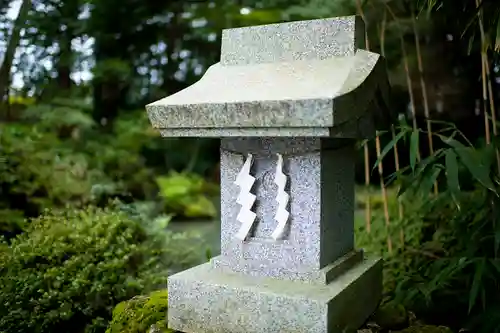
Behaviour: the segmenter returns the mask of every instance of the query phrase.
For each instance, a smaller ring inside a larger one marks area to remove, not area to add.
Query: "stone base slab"
[[[343,256],[331,264],[322,269],[314,270],[310,269],[306,270],[299,270],[291,268],[275,267],[262,261],[246,260],[232,260],[221,255],[211,259],[212,267],[224,273],[238,273],[255,277],[266,277],[286,280],[297,281],[320,284],[327,284],[349,269],[363,260],[363,250],[353,250]]]
[[[378,305],[382,291],[382,260],[368,257],[327,285],[323,285],[266,278],[259,278],[221,272],[212,268],[209,262],[174,275],[168,278],[169,301],[168,320],[169,328],[187,333],[253,333],[257,332],[278,333],[342,333],[360,327]]]

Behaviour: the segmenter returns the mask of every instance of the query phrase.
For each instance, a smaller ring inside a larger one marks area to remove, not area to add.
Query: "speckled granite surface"
[[[362,262],[327,285],[322,286],[311,284],[221,273],[213,269],[209,263],[198,266],[170,277],[168,281],[169,297],[168,323],[170,328],[188,333],[246,333],[255,332],[278,333],[343,333],[345,328],[356,328],[362,325],[365,320],[375,309],[380,299],[382,286],[381,273],[382,265],[379,259],[365,258]]]
[[[373,113],[381,110],[368,107],[375,98],[387,99],[387,76],[384,62],[378,54],[359,49],[359,31],[363,32],[362,22],[353,16],[338,18],[295,22],[225,30],[223,34],[221,61],[210,67],[198,82],[184,90],[145,106],[152,126],[161,130],[162,135],[172,137],[195,136],[215,137],[238,136],[339,136],[339,132],[349,137],[362,138],[373,135],[374,131],[366,131],[361,126],[373,127]],[[375,94],[378,89],[384,90],[382,94]],[[377,124],[383,128],[388,124]]]
[[[355,159],[354,142],[347,140],[342,141],[347,147],[330,149],[335,146],[335,139],[314,139],[296,138],[278,139],[268,138],[264,139],[256,138],[235,139],[225,138],[220,141],[222,145],[220,166],[221,172],[221,257],[220,266],[234,271],[251,273],[257,275],[280,277],[285,272],[298,272],[316,272],[333,262],[354,248],[354,169]],[[240,190],[234,181],[244,162],[245,155],[224,150],[232,146],[241,152],[245,147],[255,155],[251,173],[256,179],[253,192],[257,196],[253,211],[257,214],[257,220],[249,238],[244,243],[234,237],[241,225],[236,219],[241,207],[235,200]],[[290,215],[286,236],[281,240],[273,241],[270,236],[276,225],[274,218],[277,206],[275,199],[277,189],[274,183],[274,166],[277,160],[273,153],[278,151],[284,154],[284,164],[289,183],[290,202],[288,208]]]

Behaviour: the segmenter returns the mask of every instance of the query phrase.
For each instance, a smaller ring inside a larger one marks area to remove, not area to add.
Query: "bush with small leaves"
[[[186,259],[187,253],[175,240],[167,242],[165,238],[173,238],[167,234],[161,237],[154,236],[139,222],[130,218],[124,213],[109,209],[88,208],[84,210],[71,210],[48,213],[28,224],[25,232],[0,247],[0,333],[29,332],[45,333],[60,332],[70,333],[75,332],[104,332],[111,317],[112,311],[117,304],[134,296],[165,285],[167,266],[180,258]],[[167,243],[175,249],[162,249]],[[184,262],[184,267],[195,264]]]

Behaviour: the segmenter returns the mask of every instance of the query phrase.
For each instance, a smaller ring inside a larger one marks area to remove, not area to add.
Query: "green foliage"
[[[89,169],[87,160],[84,155],[75,153],[62,143],[56,134],[40,130],[35,126],[12,124],[2,124],[0,128],[0,140],[2,144],[0,148],[0,155],[4,157],[4,161],[0,165],[0,185],[2,189],[0,196],[2,204],[8,204],[6,208],[22,210],[29,216],[37,216],[43,209],[68,203],[80,204],[88,202],[93,180],[100,176],[98,171]]]
[[[496,144],[474,147],[453,125],[434,135],[446,145],[437,150],[435,154],[403,169],[392,177],[400,188],[400,197],[413,204],[405,206],[405,219],[393,222],[389,229],[378,227],[370,234],[361,239],[362,243],[369,244],[380,252],[385,246],[384,242],[387,236],[397,239],[399,231],[404,230],[404,244],[398,243],[392,256],[386,255],[385,286],[387,299],[406,305],[430,321],[455,324],[457,328],[466,327],[476,332],[500,332],[500,289],[497,282],[500,277],[500,223],[498,209],[500,203],[498,195],[499,181],[496,171],[495,154]],[[411,129],[403,125],[400,134],[382,151],[385,155],[402,138],[414,138],[418,135]],[[441,183],[441,192],[436,196],[429,194],[435,180]],[[476,185],[474,190],[466,191],[462,186],[469,181]],[[416,145],[410,145],[410,155],[415,156]]]
[[[108,177],[107,190],[110,195],[114,193],[126,194],[133,198],[142,199],[152,198],[157,190],[154,180],[154,171],[146,165],[146,160],[143,154],[144,149],[149,149],[161,156],[166,154],[165,149],[158,145],[159,135],[152,131],[151,125],[147,121],[145,111],[140,114],[133,113],[116,121],[113,132],[108,134],[100,133],[96,135],[89,135],[82,149],[88,157],[92,167],[103,172]]]
[[[46,131],[52,131],[56,130],[60,135],[63,130],[81,130],[91,128],[95,126],[95,124],[89,113],[90,111],[84,101],[80,100],[70,100],[62,98],[56,98],[45,104],[32,104],[20,113],[20,118],[24,121],[29,123],[36,124],[36,128]]]
[[[85,327],[93,318],[106,315],[119,300],[123,300],[140,291],[146,282],[138,273],[148,268],[144,267],[147,251],[146,234],[137,223],[120,214],[105,210],[90,209],[82,211],[71,211],[49,214],[32,221],[25,233],[12,240],[10,247],[2,253],[0,283],[2,289],[0,295],[2,307],[0,323],[0,330],[7,332],[30,331],[48,332],[59,331],[71,332],[71,327]]]
[[[166,318],[168,307],[168,296],[167,289],[153,292],[147,296],[137,296],[127,301],[118,304],[113,311],[113,319],[105,333],[148,333],[152,325],[154,325],[163,332],[174,332],[171,330],[167,329]]]
[[[155,175],[171,167],[185,168],[189,163],[192,170],[197,168],[198,158],[184,154],[175,157],[175,152],[187,144],[176,140],[164,140],[152,128],[144,111],[130,113],[117,119],[112,133],[98,132],[90,115],[89,106],[82,101],[62,99],[56,99],[49,103],[32,105],[18,115],[19,121],[12,123],[0,125],[1,156],[0,173],[0,234],[11,236],[21,231],[22,216],[37,217],[44,209],[68,205],[79,206],[90,204],[104,206],[114,197],[129,202],[136,200],[155,200],[159,193]],[[178,215],[191,217],[216,215],[213,204],[202,195],[212,191],[202,178],[190,175],[184,192],[168,198],[167,208]],[[193,153],[204,149],[209,142],[194,143]],[[169,190],[163,186],[160,192],[170,194]],[[211,161],[207,156],[202,156],[201,161]],[[180,191],[175,181],[171,185],[176,187],[175,191]]]
[[[19,96],[14,96],[10,95],[8,100],[10,105],[15,105],[15,104],[19,105],[28,106],[33,105],[35,102],[36,101],[32,98],[27,98]]]
[[[217,211],[212,201],[208,198],[218,194],[219,190],[217,186],[208,183],[198,175],[194,174],[171,172],[168,176],[158,177],[157,182],[160,189],[160,195],[164,200],[167,211],[193,218],[204,217],[213,218],[217,216]]]
[[[24,214],[21,210],[4,209],[0,209],[0,235],[7,237],[5,238],[10,238],[22,230],[24,225],[25,219]]]
[[[0,125],[0,155],[2,159],[0,166],[0,210],[0,234],[20,232],[19,218],[23,216],[36,217],[45,209],[70,205],[77,206],[98,202],[120,190],[121,183],[106,175],[107,170],[95,165],[95,156],[81,147],[87,144],[82,137],[84,132],[92,130],[93,124],[84,103],[65,100],[55,100],[49,104],[35,104],[22,111],[17,122]]]
[[[120,212],[109,209],[88,208],[84,210],[66,210],[47,214],[32,221],[26,228],[26,232],[13,239],[8,246],[4,244],[0,253],[0,332],[83,332],[103,332],[114,308],[118,303],[152,288],[165,285],[167,274],[175,268],[180,269],[192,266],[197,262],[189,249],[185,249],[182,245],[186,238],[167,233],[157,234],[137,221]],[[189,258],[194,261],[186,262]]]
[[[329,0],[310,0],[301,3],[294,6],[293,5],[286,9],[286,13],[291,16],[294,17],[308,18],[311,19],[322,17],[340,16],[351,15],[356,13],[356,9],[355,0],[327,1]]]
[[[388,304],[379,307],[376,311],[372,317],[372,320],[378,325],[384,329],[391,331],[393,331],[407,327],[409,322],[409,317],[408,313],[404,307],[400,305]]]
[[[500,53],[500,8],[497,2],[491,1],[487,1],[471,2],[465,1],[461,3],[460,10],[457,11],[455,1],[445,0],[427,0],[422,2],[424,7],[429,13],[435,11],[440,11],[449,13],[453,12],[457,13],[456,19],[460,21],[468,22],[463,25],[460,34],[469,38],[469,43],[474,43],[476,39],[480,38],[474,29],[477,25],[481,25],[485,35],[484,44],[480,46],[482,50],[486,51],[493,50]],[[478,7],[477,3],[481,4]]]
[[[117,59],[107,59],[109,60],[104,60],[97,63],[93,70],[94,80],[116,80],[124,82],[130,79],[131,71],[130,65],[125,61]]]

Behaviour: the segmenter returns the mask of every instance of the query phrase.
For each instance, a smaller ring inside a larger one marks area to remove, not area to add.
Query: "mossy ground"
[[[166,289],[153,292],[147,296],[137,296],[127,301],[121,303],[116,306],[113,312],[112,322],[105,333],[148,333],[153,325],[163,333],[169,333],[174,331],[165,328],[167,327],[166,318],[168,307],[168,294]]]

